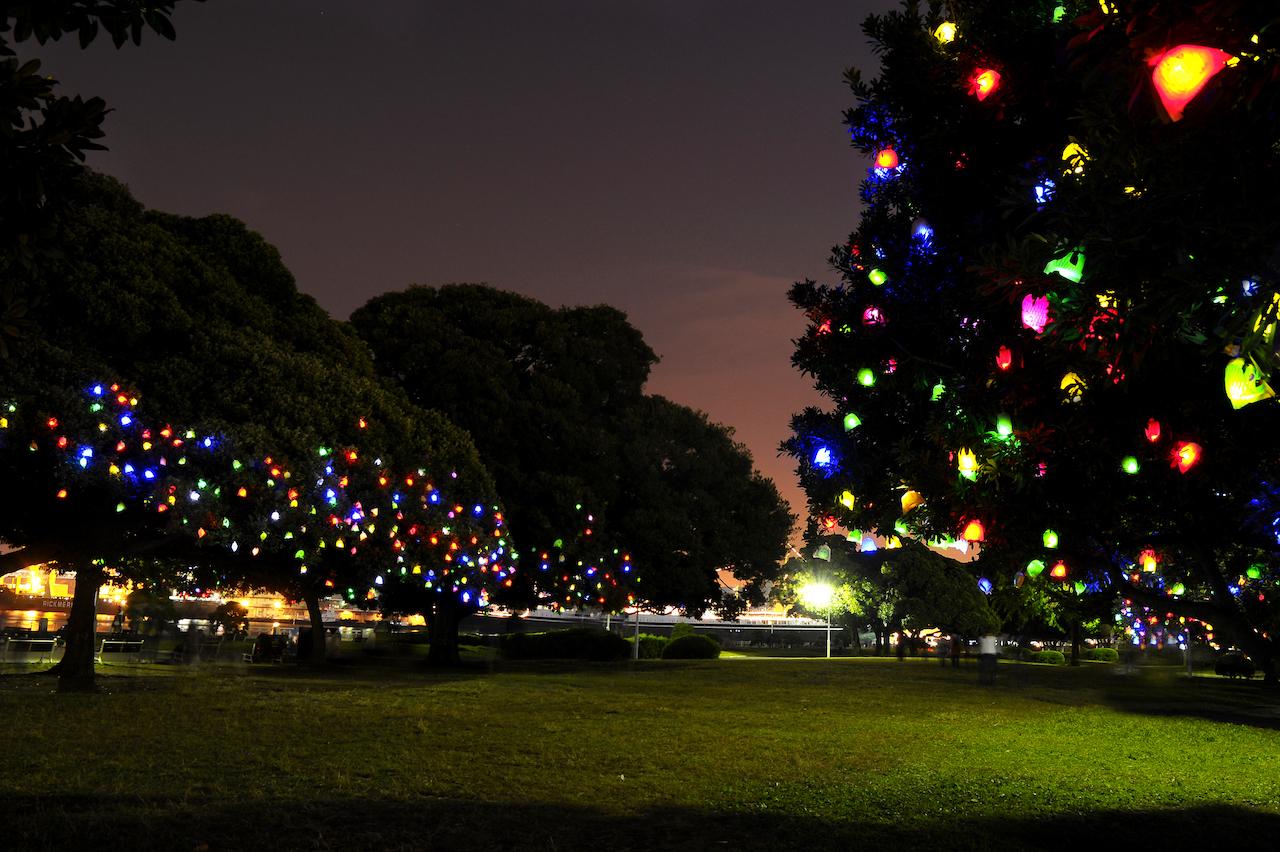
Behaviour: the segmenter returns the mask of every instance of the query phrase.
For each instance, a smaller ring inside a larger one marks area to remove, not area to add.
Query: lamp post
[[[831,616],[834,593],[832,586],[825,584],[814,584],[804,587],[801,593],[806,603],[819,609],[823,608],[827,609],[826,630],[826,658],[831,658]]]

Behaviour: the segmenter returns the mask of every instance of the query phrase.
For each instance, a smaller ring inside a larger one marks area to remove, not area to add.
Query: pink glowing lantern
[[[879,309],[873,305],[865,309],[863,316],[863,323],[866,325],[880,325],[885,323],[885,318]]]
[[[1047,297],[1036,298],[1031,294],[1027,294],[1023,299],[1021,316],[1024,326],[1033,330],[1037,333],[1042,333],[1048,322],[1048,312],[1049,302]]]

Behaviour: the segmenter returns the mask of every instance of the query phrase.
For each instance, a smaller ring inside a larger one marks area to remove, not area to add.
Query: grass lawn
[[[1115,666],[1003,668],[995,687],[978,686],[976,668],[953,670],[919,660],[742,658],[700,662],[648,661],[610,665],[476,662],[465,671],[431,672],[403,659],[373,661],[316,672],[278,666],[110,666],[97,696],[56,695],[52,679],[12,671],[0,678],[0,717],[7,728],[0,774],[0,849],[121,850],[556,850],[1107,849],[1139,848],[1274,849],[1280,834],[1280,695],[1257,684],[1163,674],[1119,675]]]

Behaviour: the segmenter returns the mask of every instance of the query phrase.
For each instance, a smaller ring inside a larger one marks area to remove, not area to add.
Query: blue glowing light
[[[440,502],[440,497],[438,493],[433,492],[430,496],[430,502],[435,503]]]
[[[99,384],[92,387],[92,393],[96,396],[102,396],[104,392],[103,387]]]
[[[151,480],[155,478],[155,472],[151,470],[146,470],[143,474],[146,479]]]
[[[481,505],[476,505],[473,510],[475,515],[479,516],[483,514],[483,509]]]
[[[198,502],[200,498],[200,494],[196,491],[191,491],[189,495],[189,499],[193,502]]]
[[[1247,279],[1241,282],[1244,296],[1251,296],[1256,295],[1258,286],[1258,281]]]
[[[989,579],[985,578],[982,578],[978,580],[978,585],[981,591],[985,594],[991,594],[993,589],[993,585]]]
[[[813,465],[820,467],[828,467],[831,463],[831,455],[830,450],[826,447],[820,447],[815,453],[813,459]]]
[[[1055,183],[1051,180],[1046,179],[1039,185],[1034,188],[1035,195],[1037,203],[1041,205],[1052,199],[1056,188]]]
[[[122,426],[127,426],[132,423],[132,419],[128,414],[120,416],[120,422]]]

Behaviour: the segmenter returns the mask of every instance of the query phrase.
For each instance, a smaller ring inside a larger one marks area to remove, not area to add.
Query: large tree
[[[316,630],[321,629],[318,599],[342,588],[361,593],[376,580],[429,582],[423,574],[465,555],[476,572],[472,590],[496,584],[487,554],[496,532],[497,497],[468,437],[435,413],[418,410],[374,373],[366,348],[346,327],[330,319],[309,297],[301,296],[274,249],[228,216],[196,220],[145,211],[117,182],[91,174],[80,184],[62,230],[73,251],[42,268],[40,284],[51,297],[38,312],[32,344],[60,355],[39,360],[41,369],[56,361],[92,366],[100,375],[126,376],[143,389],[149,433],[130,423],[128,441],[135,440],[183,465],[185,425],[195,425],[221,455],[218,470],[177,483],[166,482],[175,511],[204,544],[223,544],[242,556],[196,554],[189,560],[211,564],[212,583],[257,585],[306,600]],[[36,412],[67,401],[94,384],[85,366],[74,376],[23,377],[37,366],[9,362],[0,376],[0,386],[23,392]],[[45,540],[10,525],[0,536],[41,556]],[[437,553],[408,561],[433,534],[462,549],[457,554]],[[456,635],[457,608],[452,584],[435,599]],[[477,594],[462,588],[456,603],[475,609]],[[380,512],[412,518],[401,533],[399,519],[372,521]],[[45,526],[65,536],[65,518],[55,514]],[[368,546],[340,539],[371,539],[365,528],[382,527]],[[442,530],[445,525],[467,534],[461,545]],[[468,517],[440,522],[465,502]],[[88,562],[99,570],[107,554],[97,552]],[[89,569],[81,586],[97,589]],[[115,507],[110,492],[95,504]],[[172,520],[161,535],[174,539]]]
[[[881,75],[870,83],[848,74],[860,106],[846,114],[853,145],[875,159],[861,190],[865,208],[859,228],[831,258],[844,280],[838,288],[798,283],[790,296],[814,321],[793,360],[834,404],[798,415],[787,449],[798,458],[814,518],[886,531],[897,525],[924,541],[964,537],[983,546],[977,569],[997,584],[1029,589],[1040,583],[1115,600],[1138,642],[1152,620],[1199,623],[1218,639],[1241,645],[1275,677],[1277,610],[1270,594],[1280,574],[1276,535],[1279,413],[1263,382],[1274,357],[1276,250],[1280,240],[1276,161],[1278,71],[1274,8],[1266,4],[1137,2],[1095,3],[989,1],[930,5],[871,17],[864,27],[884,58]]]
[[[758,600],[760,583],[774,576],[792,520],[774,485],[755,471],[749,454],[728,429],[685,407],[642,392],[655,355],[622,312],[606,305],[555,309],[533,299],[481,285],[453,284],[437,288],[418,286],[376,297],[352,315],[351,322],[372,349],[378,370],[401,385],[417,405],[439,410],[470,431],[510,513],[511,528],[525,562],[524,603],[539,597],[551,605],[574,608],[588,604],[614,610],[634,602],[656,607],[681,606],[692,612],[736,601]],[[716,570],[725,568],[748,584],[742,598],[724,595]]]

